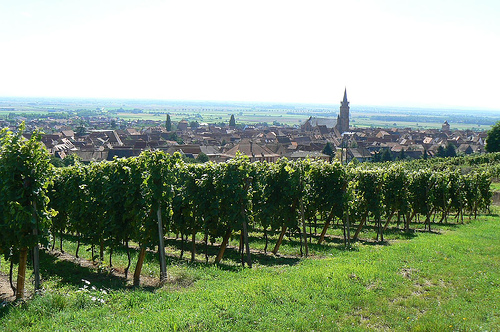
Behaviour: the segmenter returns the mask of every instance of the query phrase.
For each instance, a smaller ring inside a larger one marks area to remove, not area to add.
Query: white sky
[[[0,0],[0,96],[20,96],[182,99],[193,100],[295,102],[338,104],[346,86],[351,105],[417,106],[500,109],[500,1],[462,0],[374,0],[286,1],[190,0],[167,1],[143,0]]]

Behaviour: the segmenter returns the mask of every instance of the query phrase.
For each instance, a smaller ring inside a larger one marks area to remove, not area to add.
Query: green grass
[[[493,192],[500,192],[500,182],[492,182],[490,187]]]
[[[49,255],[43,255],[45,295],[35,297],[22,304],[5,306],[0,312],[0,331],[83,330],[87,331],[204,330],[250,331],[311,330],[336,330],[347,331],[370,330],[427,331],[495,331],[500,325],[500,231],[499,215],[481,216],[467,225],[444,225],[438,234],[415,232],[407,239],[395,231],[394,240],[384,245],[377,245],[370,241],[356,243],[353,250],[341,250],[342,245],[332,240],[322,249],[311,249],[322,258],[297,259],[257,258],[254,269],[241,269],[237,263],[237,252],[228,252],[228,258],[220,267],[199,263],[191,264],[170,257],[168,270],[171,280],[163,287],[129,288],[124,281],[93,270],[79,267],[70,262],[61,262]],[[291,254],[299,249],[292,239],[283,244],[282,252]],[[169,240],[169,250],[177,254],[177,242]],[[155,254],[147,260],[156,274]],[[117,253],[115,261],[118,266],[122,264],[122,254]],[[254,239],[252,248],[263,245],[261,240]],[[368,229],[363,238],[370,239],[372,230]],[[90,281],[89,286],[82,279]]]

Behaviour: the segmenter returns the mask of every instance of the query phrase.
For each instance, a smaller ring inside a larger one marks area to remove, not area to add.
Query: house
[[[179,121],[178,125],[177,126],[177,130],[182,131],[186,131],[189,126],[189,125],[188,121],[183,119],[184,120]]]
[[[249,157],[251,162],[256,161],[260,161],[275,162],[279,159],[280,155],[276,154],[270,149],[266,147],[253,142],[252,140],[244,139],[237,144],[232,148],[224,153],[223,155],[230,159],[235,157],[238,152]]]
[[[360,162],[372,161],[372,155],[368,149],[364,148],[347,148],[347,160],[348,162],[355,158],[356,159]]]
[[[286,157],[291,160],[306,159],[312,159],[328,161],[330,160],[330,156],[318,151],[295,151],[293,152]]]

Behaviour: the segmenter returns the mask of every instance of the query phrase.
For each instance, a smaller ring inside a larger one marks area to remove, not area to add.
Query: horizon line
[[[75,97],[69,96],[4,96],[0,95],[0,101],[8,99],[13,100],[30,99],[61,100],[76,100],[89,101],[93,100],[112,101],[134,101],[145,102],[149,101],[158,102],[173,102],[178,103],[183,102],[193,104],[199,103],[222,104],[232,104],[230,103],[245,104],[282,105],[287,105],[291,106],[296,105],[301,105],[305,106],[309,105],[335,107],[339,107],[341,100],[337,103],[311,102],[284,101],[232,100],[224,100],[192,99],[167,99],[157,98],[135,97],[130,98],[124,97],[83,97],[79,96]],[[454,110],[458,111],[463,110],[469,110],[492,111],[500,112],[500,109],[492,108],[449,105],[416,105],[376,104],[356,104],[352,105],[350,100],[350,108],[375,107],[380,108],[384,107],[391,108],[422,109],[449,110]]]

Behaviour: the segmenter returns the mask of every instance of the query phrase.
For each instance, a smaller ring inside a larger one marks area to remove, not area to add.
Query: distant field
[[[228,124],[231,114],[235,114],[236,123],[251,124],[267,122],[271,126],[275,121],[281,124],[292,125],[300,125],[308,119],[308,116],[300,114],[288,114],[284,111],[253,110],[255,111],[238,112],[224,111],[193,111],[192,113],[184,111],[170,111],[168,112],[174,122],[182,120],[203,122],[210,123],[217,123],[224,122]],[[117,112],[115,116],[122,119],[129,120],[141,119],[144,120],[165,120],[167,111],[150,111],[147,113],[143,113]]]
[[[168,112],[174,122],[183,120],[211,123],[228,123],[230,116],[234,113],[237,123],[247,124],[266,123],[270,126],[274,123],[294,126],[302,124],[311,116],[336,118],[339,110],[339,105],[291,104],[277,105],[261,103],[237,102],[214,102],[139,100],[61,100],[39,99],[18,100],[12,99],[0,100],[0,118],[6,118],[13,113],[18,116],[53,114],[59,112],[68,112],[74,115],[83,112],[87,115],[92,114],[114,117],[126,120],[149,120],[164,121]],[[396,127],[400,128],[409,127],[415,129],[440,128],[445,119],[450,123],[452,129],[463,129],[488,130],[500,117],[500,111],[456,110],[448,110],[395,107],[364,106],[360,107],[351,107],[351,127],[378,127],[389,128]]]
[[[290,114],[291,112],[287,110],[252,110],[233,112],[230,110],[225,111],[207,110],[194,110],[191,112],[172,110],[167,112],[169,113],[173,121],[185,120],[212,123],[228,122],[231,114],[235,114],[236,123],[253,124],[265,122],[271,125],[275,122],[288,125],[300,125],[306,121],[311,115],[321,117],[321,114],[309,114],[305,112]],[[440,122],[427,121],[423,118],[424,121],[387,121],[375,120],[370,117],[374,115],[358,115],[354,112],[351,112],[351,126],[355,128],[377,127],[386,128],[404,128],[409,127],[413,129],[440,129],[444,121]],[[117,112],[115,116],[127,120],[143,119],[144,120],[164,120],[166,111],[150,111],[147,113],[134,114],[129,112]],[[488,125],[481,125],[473,122],[469,123],[454,123],[450,120],[451,129],[457,129],[462,130],[467,129],[484,130],[488,130],[492,127]],[[329,117],[336,118],[336,116],[325,112],[324,117]],[[400,115],[396,113],[392,115]]]
[[[351,127],[359,127],[361,128],[366,127],[395,128],[405,128],[409,127],[413,129],[441,129],[443,122],[412,122],[398,121],[394,122],[386,121],[374,120],[365,117],[361,118],[351,117]],[[473,123],[455,123],[451,122],[450,125],[452,130],[463,130],[467,129],[484,130],[489,130],[492,126],[480,125]]]

